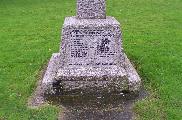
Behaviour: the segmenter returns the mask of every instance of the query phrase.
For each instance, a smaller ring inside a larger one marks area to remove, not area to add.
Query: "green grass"
[[[146,88],[150,91],[150,96],[144,100],[139,102],[135,105],[134,109],[139,119],[153,120],[160,119],[178,120],[182,119],[182,0],[107,0],[107,15],[116,17],[118,21],[122,24],[123,40],[125,50],[130,59],[134,62]],[[53,106],[45,106],[38,109],[31,109],[27,108],[27,102],[28,98],[32,93],[35,88],[39,73],[45,63],[46,64],[52,53],[59,51],[60,33],[60,29],[66,16],[70,16],[75,15],[75,0],[1,0],[0,3],[0,119],[20,120],[33,119],[31,120],[42,119],[42,120],[47,119],[53,120],[57,117],[59,110]]]

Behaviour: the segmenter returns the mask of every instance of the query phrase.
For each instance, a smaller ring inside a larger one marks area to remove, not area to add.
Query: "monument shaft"
[[[106,17],[106,13],[105,0],[77,0],[77,17],[80,19],[105,19]]]

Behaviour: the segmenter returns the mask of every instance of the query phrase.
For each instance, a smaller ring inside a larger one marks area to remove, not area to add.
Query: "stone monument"
[[[120,28],[120,23],[113,17],[107,17],[106,14],[105,0],[77,0],[77,16],[70,17],[66,17],[65,20],[62,31],[62,39],[59,53],[54,53],[50,60],[42,82],[42,84],[52,89],[55,83],[63,89],[63,91],[81,90],[84,91],[104,91],[108,92],[117,91],[126,91],[135,92],[139,90],[141,83],[141,79],[123,51],[122,42],[122,36]]]

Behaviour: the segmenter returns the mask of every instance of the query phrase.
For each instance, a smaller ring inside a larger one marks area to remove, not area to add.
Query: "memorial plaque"
[[[69,59],[70,59],[67,64],[72,66],[76,65],[85,66],[90,65],[94,66],[105,65],[116,65],[116,60],[115,60],[117,56],[117,49],[116,51],[117,46],[115,45],[117,45],[114,39],[114,36],[113,31],[109,30],[95,29],[72,29],[70,32],[70,38],[71,42],[68,45],[67,51],[69,54]]]

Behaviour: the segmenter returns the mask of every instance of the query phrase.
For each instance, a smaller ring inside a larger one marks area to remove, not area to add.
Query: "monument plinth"
[[[132,92],[138,91],[140,87],[141,81],[136,71],[133,67],[124,53],[122,45],[122,36],[119,22],[115,18],[111,17],[106,17],[105,10],[105,0],[77,0],[77,16],[69,17],[66,18],[63,26],[62,33],[62,40],[59,53],[54,53],[50,61],[46,72],[43,79],[43,84],[49,87],[53,85],[53,83],[59,83],[63,90],[68,91],[76,90],[97,91],[134,91]]]

